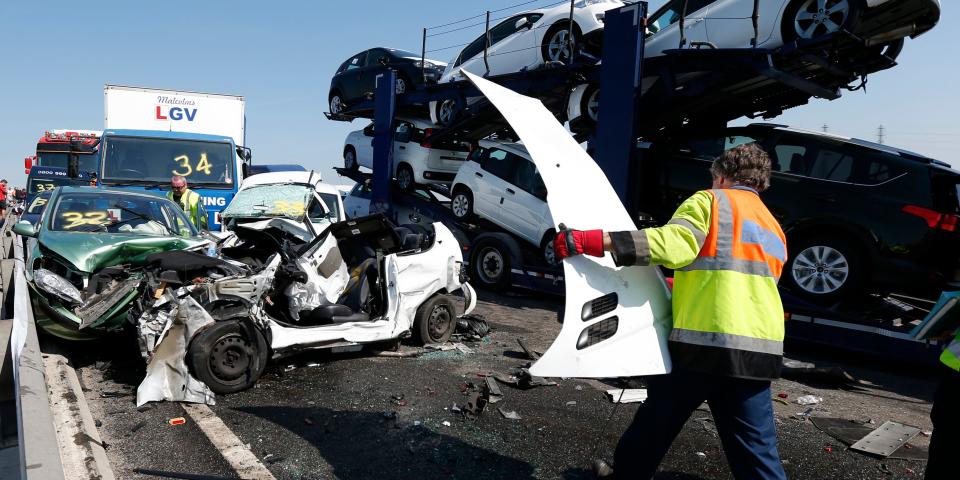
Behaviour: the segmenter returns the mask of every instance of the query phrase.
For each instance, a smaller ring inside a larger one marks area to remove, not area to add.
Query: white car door
[[[501,217],[501,210],[505,191],[508,185],[507,180],[511,174],[511,165],[508,152],[495,148],[489,148],[481,155],[480,164],[481,168],[475,171],[473,181],[476,188],[474,193],[475,201],[474,212],[479,215],[508,230],[512,230]]]
[[[715,0],[709,7],[709,13],[706,22],[708,40],[721,48],[743,48],[750,47],[754,35],[752,18],[753,12],[753,2],[741,0]],[[758,7],[758,46],[769,40],[775,29],[779,24],[777,20],[781,17],[781,12],[785,7],[787,2],[783,0],[760,0]]]
[[[372,122],[362,130],[362,134],[358,139],[357,143],[355,146],[357,157],[358,165],[368,168],[373,168],[373,144],[374,126]]]
[[[512,172],[511,180],[505,189],[501,211],[501,215],[505,221],[512,225],[518,235],[538,248],[544,231],[539,231],[544,201],[534,195],[539,179],[536,167],[532,162],[520,156],[511,154]]]
[[[648,21],[648,33],[645,46],[644,57],[650,57],[662,55],[664,50],[680,48],[681,33],[679,27],[681,15],[685,0],[670,0],[666,5],[652,15]],[[709,10],[708,6],[712,0],[688,0],[687,7],[687,13],[684,23],[684,35],[685,43],[683,48],[689,48],[697,42],[708,42],[706,19]]]
[[[670,296],[658,267],[642,266],[616,267],[610,255],[599,258],[582,255],[563,260],[566,293],[563,326],[556,340],[530,370],[533,375],[551,377],[609,378],[669,373],[671,366],[667,345],[671,321]],[[539,100],[521,95],[471,74],[466,75],[500,111],[520,137],[541,173],[546,186],[553,194],[548,197],[551,214],[554,220],[579,229],[599,228],[609,231],[634,230],[635,225],[603,172]]]
[[[343,201],[343,207],[348,218],[355,218],[368,215],[371,196],[370,190],[365,182],[361,182],[356,184]]]
[[[487,72],[486,68],[489,64],[489,75],[496,75],[515,72],[537,63],[539,55],[537,48],[536,37],[531,20],[540,14],[521,14],[509,18],[490,28],[490,45],[487,50],[487,64],[484,63],[484,57],[482,48],[474,57],[464,61],[461,68],[472,73],[483,75]]]

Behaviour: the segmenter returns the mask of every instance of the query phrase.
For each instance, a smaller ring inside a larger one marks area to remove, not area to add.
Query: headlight
[[[76,287],[63,277],[45,269],[39,269],[33,271],[34,281],[35,285],[42,290],[69,304],[74,305],[83,304],[83,299],[81,293]]]

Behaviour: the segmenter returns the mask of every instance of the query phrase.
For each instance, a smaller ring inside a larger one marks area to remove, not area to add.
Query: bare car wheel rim
[[[554,33],[550,40],[547,48],[549,61],[566,62],[570,59],[571,55],[569,30],[565,29],[561,29]]]
[[[503,258],[498,250],[491,248],[487,248],[482,251],[478,257],[480,261],[480,266],[478,272],[484,282],[489,284],[493,284],[498,282],[503,274]]]
[[[356,161],[354,153],[352,151],[348,151],[345,155],[345,167],[348,169],[354,169],[356,164]]]
[[[821,295],[832,293],[840,289],[849,280],[849,262],[841,252],[829,246],[818,245],[809,247],[798,254],[793,263],[791,274],[795,282],[800,288],[809,293]]]
[[[441,124],[447,125],[451,123],[453,118],[454,112],[454,102],[451,100],[446,100],[441,103],[438,119]]]
[[[250,366],[253,350],[249,342],[238,334],[233,334],[222,337],[216,342],[211,350],[210,365],[212,372],[219,380],[228,382],[237,380],[244,376]]]
[[[330,105],[330,109],[333,114],[340,113],[343,109],[343,103],[341,99],[337,94],[331,98]]]
[[[413,183],[412,174],[409,169],[403,168],[398,171],[397,178],[398,184],[402,189],[406,189],[410,187]]]
[[[468,214],[469,210],[469,201],[465,194],[459,193],[454,196],[451,206],[454,214],[459,218],[463,218]]]
[[[434,341],[437,341],[443,338],[443,337],[449,329],[451,324],[451,313],[446,305],[436,305],[432,311],[428,323],[428,327],[430,339]]]
[[[839,31],[848,20],[850,13],[850,0],[807,0],[799,9],[794,20],[794,29],[799,38],[810,39]]]

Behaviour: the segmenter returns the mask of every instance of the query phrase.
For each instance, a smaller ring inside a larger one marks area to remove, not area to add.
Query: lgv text
[[[184,120],[192,122],[195,118],[197,113],[197,108],[192,109],[179,107],[170,107],[167,113],[163,111],[163,106],[158,105],[156,108],[156,120]]]

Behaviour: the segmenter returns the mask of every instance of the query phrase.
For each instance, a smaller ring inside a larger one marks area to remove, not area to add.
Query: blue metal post
[[[647,2],[643,1],[605,12],[599,100],[598,123],[590,147],[599,166],[604,170],[608,179],[626,207],[631,211],[637,192],[633,190],[639,181],[633,177],[636,170],[633,165],[636,151],[636,128],[639,103],[644,45],[645,21],[647,14]]]
[[[393,174],[393,122],[395,111],[397,73],[392,69],[378,76],[375,92],[375,107],[373,153],[373,175],[372,196],[369,211],[371,213],[387,212],[389,208],[391,182]]]

